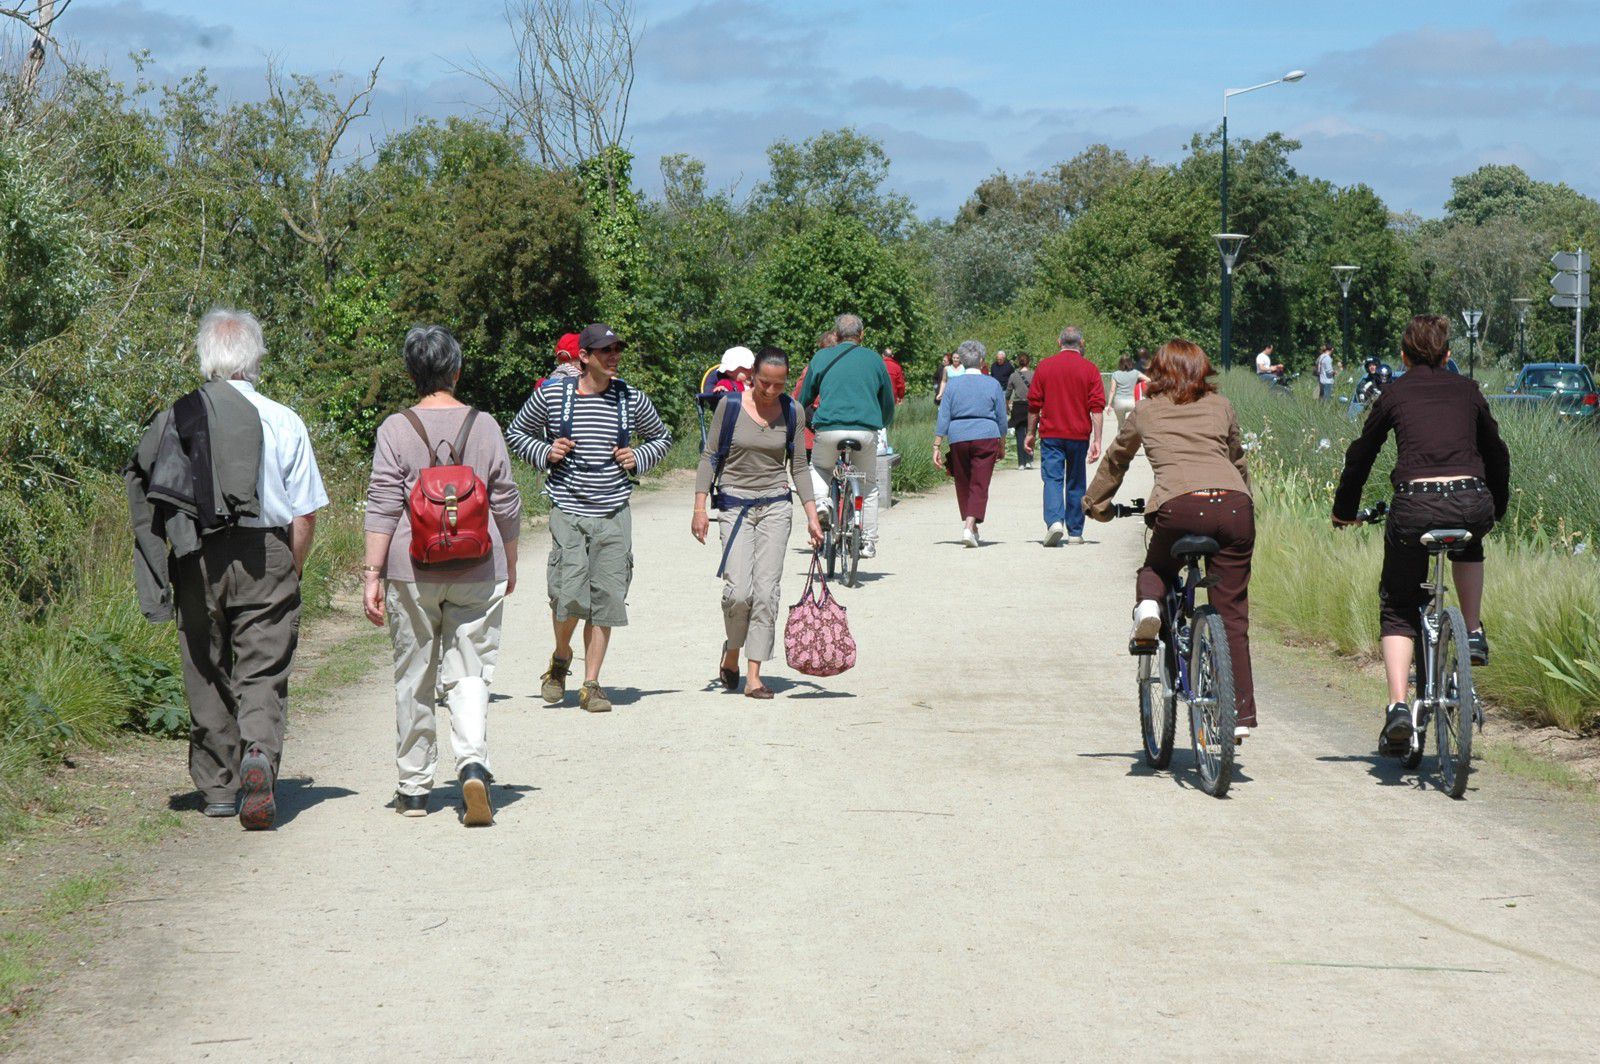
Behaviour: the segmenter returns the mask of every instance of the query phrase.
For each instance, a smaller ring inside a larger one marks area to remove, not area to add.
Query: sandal
[[[756,699],[766,700],[774,698],[774,694],[772,690],[763,686],[764,687],[748,688],[744,693],[746,697]]]
[[[722,666],[719,659],[718,672],[720,681],[725,689],[731,692],[735,692],[739,689],[740,673],[737,668],[727,668]]]

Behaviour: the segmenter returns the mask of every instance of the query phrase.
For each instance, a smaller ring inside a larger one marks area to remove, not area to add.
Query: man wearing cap
[[[556,645],[542,684],[542,697],[551,706],[562,703],[573,654],[572,640],[580,620],[584,622],[585,679],[580,692],[580,707],[590,712],[607,712],[613,707],[598,683],[612,628],[628,624],[625,602],[632,575],[631,515],[629,505],[634,478],[657,465],[670,447],[671,435],[648,397],[616,376],[624,342],[605,324],[590,324],[578,335],[580,377],[552,377],[534,391],[505,432],[510,450],[548,474],[544,491],[554,503],[550,519],[551,546],[546,578]]]

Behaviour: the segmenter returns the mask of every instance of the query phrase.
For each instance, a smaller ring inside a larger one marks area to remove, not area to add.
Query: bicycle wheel
[[[1190,703],[1191,730],[1202,789],[1214,797],[1224,797],[1230,785],[1235,743],[1234,735],[1236,712],[1231,658],[1222,619],[1211,606],[1204,606],[1197,610],[1194,618],[1190,673],[1191,696]]]
[[[1458,608],[1448,607],[1442,616],[1435,658],[1438,681],[1438,703],[1434,718],[1439,769],[1442,787],[1451,798],[1459,799],[1464,794],[1470,770],[1472,733],[1476,712],[1476,695],[1471,673],[1470,653],[1466,624]]]
[[[1169,766],[1172,755],[1175,731],[1175,696],[1172,690],[1167,664],[1168,645],[1163,641],[1158,644],[1154,653],[1139,655],[1138,684],[1141,727],[1147,764],[1156,769],[1164,769]]]

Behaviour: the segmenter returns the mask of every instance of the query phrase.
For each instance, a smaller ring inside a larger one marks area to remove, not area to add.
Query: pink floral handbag
[[[805,675],[824,677],[844,673],[856,664],[857,650],[855,642],[849,631],[845,607],[833,597],[822,572],[820,559],[814,552],[804,592],[799,601],[790,608],[784,634],[786,660],[788,666]],[[820,584],[820,596],[813,593],[813,582]]]

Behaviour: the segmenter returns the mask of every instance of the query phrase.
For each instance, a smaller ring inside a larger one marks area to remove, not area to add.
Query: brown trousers
[[[1254,727],[1257,723],[1249,645],[1249,612],[1248,589],[1255,533],[1252,501],[1248,495],[1233,490],[1202,495],[1188,494],[1170,499],[1146,519],[1151,531],[1145,564],[1137,574],[1137,599],[1163,600],[1166,588],[1177,579],[1182,564],[1170,554],[1173,543],[1185,535],[1202,535],[1216,539],[1221,549],[1207,563],[1214,582],[1206,597],[1222,619],[1228,639],[1233,674],[1237,720],[1241,726]]]
[[[300,584],[286,530],[235,528],[206,536],[199,551],[175,562],[172,572],[185,686],[191,717],[189,764],[192,781],[208,802],[229,802],[237,796],[240,761],[248,744],[259,744],[277,770],[283,746],[288,680],[299,631]]]
[[[951,444],[949,462],[955,482],[958,505],[962,519],[971,517],[981,524],[985,519],[990,486],[995,465],[1004,454],[1004,442],[999,439],[984,439]]]

